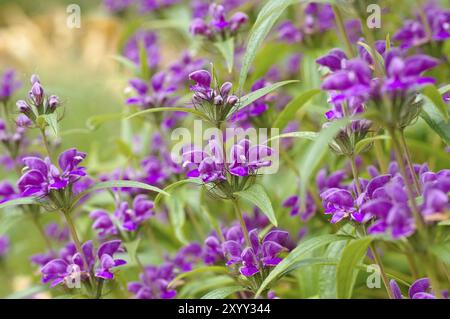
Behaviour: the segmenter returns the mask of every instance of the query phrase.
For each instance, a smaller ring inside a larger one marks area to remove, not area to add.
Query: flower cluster
[[[273,150],[265,145],[251,145],[251,141],[244,139],[231,147],[228,163],[225,163],[221,145],[215,138],[209,141],[210,154],[205,151],[193,148],[186,151],[182,154],[183,158],[183,166],[188,167],[189,171],[187,174],[188,177],[193,178],[200,177],[204,183],[225,181],[227,172],[234,176],[245,177],[257,174],[258,169],[270,166],[272,161],[265,159],[273,154]]]
[[[433,1],[429,1],[424,7],[419,9],[424,11],[425,20],[418,13],[416,17],[417,18],[405,21],[403,27],[394,34],[393,39],[401,44],[401,47],[405,49],[412,47],[420,46],[431,41],[444,41],[450,38],[450,10],[441,8]]]
[[[93,229],[98,230],[99,237],[102,238],[119,235],[119,232],[114,221],[115,219],[120,226],[121,230],[132,232],[137,230],[139,226],[154,215],[153,208],[153,202],[147,199],[147,195],[139,195],[134,198],[132,207],[131,208],[127,202],[122,202],[118,204],[113,217],[106,210],[95,210],[90,213],[90,217],[94,220]]]
[[[60,190],[72,185],[82,177],[86,175],[85,168],[78,165],[86,158],[86,154],[78,151],[74,147],[60,154],[58,160],[60,171],[56,166],[52,164],[49,158],[42,159],[37,157],[27,157],[22,160],[25,166],[25,172],[19,180],[18,183],[18,187],[23,197],[35,195],[33,196],[45,197],[53,190]]]
[[[207,21],[201,18],[195,18],[192,22],[190,28],[190,32],[195,35],[201,35],[213,41],[219,41],[227,39],[236,35],[240,29],[248,20],[248,16],[241,12],[237,12],[227,21],[225,7],[224,6],[212,3],[209,8],[210,21]]]
[[[226,266],[240,265],[239,270],[241,274],[247,277],[251,277],[256,274],[264,271],[268,268],[276,266],[282,260],[279,256],[280,252],[288,250],[285,246],[288,238],[288,233],[280,230],[272,230],[260,241],[257,230],[255,229],[249,232],[250,246],[246,242],[242,231],[240,227],[236,226],[229,229],[225,235],[225,241],[222,245],[223,252],[227,259]]]
[[[54,95],[46,95],[43,88],[37,75],[32,75],[30,80],[32,85],[31,89],[28,94],[28,100],[18,100],[16,103],[18,110],[26,116],[31,122],[39,127],[45,127],[43,123],[39,120],[43,117],[41,116],[46,116],[50,114],[54,114],[57,109],[60,105],[60,101],[58,96]]]
[[[113,258],[115,254],[123,251],[119,240],[102,243],[95,254],[92,241],[85,242],[82,247],[82,252],[76,252],[71,255],[67,255],[64,259],[60,258],[49,261],[41,270],[43,283],[51,282],[51,288],[61,284],[70,285],[77,280],[84,281],[89,279],[92,273],[97,278],[108,280],[112,280],[114,276],[110,269],[126,264],[125,260]],[[99,265],[96,267],[96,262]]]
[[[128,282],[128,290],[135,295],[135,298],[140,299],[173,299],[176,295],[176,290],[169,287],[169,284],[178,274],[189,271],[192,269],[193,264],[200,260],[202,252],[200,245],[193,243],[180,249],[174,257],[175,258],[166,258],[165,262],[159,266],[146,266],[140,276],[140,282]]]
[[[156,69],[160,61],[160,55],[159,51],[157,35],[153,32],[145,30],[137,30],[133,36],[129,38],[125,44],[122,52],[125,57],[133,62],[137,65],[141,65],[141,53],[142,47],[145,52],[146,61],[144,61],[151,70]]]

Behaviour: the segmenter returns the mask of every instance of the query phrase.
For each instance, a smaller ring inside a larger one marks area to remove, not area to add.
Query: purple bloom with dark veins
[[[411,20],[407,20],[402,28],[393,35],[393,40],[401,42],[401,48],[405,49],[409,48],[413,46],[421,46],[429,41],[424,27],[420,21]]]
[[[321,57],[316,60],[316,63],[322,66],[328,67],[332,72],[335,72],[343,69],[345,61],[349,60],[346,54],[342,49],[336,48],[330,51],[327,55]]]
[[[3,235],[4,236],[0,236],[0,260],[5,257],[8,252],[10,247],[9,243],[9,239],[7,236]]]
[[[25,165],[25,172],[17,183],[23,197],[32,196],[46,196],[50,191],[63,189],[77,181],[81,177],[86,176],[85,168],[77,166],[86,158],[86,153],[79,152],[74,147],[60,154],[58,161],[61,170],[51,163],[49,157],[44,160],[37,157],[27,157],[22,160]]]
[[[258,237],[258,231],[255,229],[249,232],[251,246],[246,246],[242,232],[239,228],[231,228],[228,233],[232,232],[232,234],[227,234],[227,240],[222,244],[223,250],[228,260],[226,264],[228,267],[236,264],[240,265],[239,270],[241,274],[247,277],[250,277],[258,273],[264,268],[273,267],[279,264],[283,260],[279,256],[280,253],[288,249],[284,246],[288,239],[288,233],[280,230],[272,230],[260,241]]]
[[[153,216],[155,215],[153,209],[154,205],[152,201],[147,199],[147,195],[139,195],[134,198],[132,207],[131,208],[127,202],[123,202],[118,205],[114,215],[119,221],[123,229],[130,232],[132,231],[136,231],[140,225]]]
[[[12,70],[6,70],[0,77],[0,102],[7,102],[14,92],[18,90],[21,86],[21,84],[16,78],[16,73],[15,71],[11,69]]]
[[[334,188],[330,188],[321,193],[320,196],[323,202],[323,206],[325,209],[325,214],[332,214],[331,223],[337,223],[345,218],[349,217],[357,222],[363,222],[363,215],[355,205],[355,200],[351,191],[343,189]]]
[[[156,69],[159,63],[160,59],[158,43],[156,34],[153,32],[145,30],[138,30],[127,42],[124,47],[123,52],[124,56],[138,65],[140,64],[140,58],[141,46],[145,49],[147,60],[147,66],[151,69]]]

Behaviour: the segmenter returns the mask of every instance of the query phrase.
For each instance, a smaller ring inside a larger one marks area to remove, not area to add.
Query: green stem
[[[416,199],[410,183],[408,183],[408,178],[406,173],[406,169],[402,154],[401,148],[397,138],[396,133],[394,129],[389,129],[389,134],[391,135],[392,143],[394,150],[397,162],[402,176],[405,182],[406,189],[412,208],[413,215],[415,219],[418,230],[421,231],[424,229],[424,222],[417,206]]]
[[[425,269],[426,267],[427,274],[430,280],[433,291],[438,299],[442,299],[443,298],[442,293],[440,288],[439,279],[435,271],[434,262],[434,256],[433,256],[429,253],[427,253],[424,257]]]
[[[237,199],[233,199],[232,201],[235,211],[236,214],[240,222],[244,235],[245,238],[248,246],[251,246],[251,243],[246,225],[241,211]]]
[[[375,153],[381,172],[383,173],[387,172],[388,167],[384,156],[381,141],[374,141],[374,147]]]
[[[103,279],[99,279],[98,283],[97,288],[95,299],[101,299],[103,286],[104,282],[104,280]]]
[[[356,56],[356,53],[352,45],[348,35],[346,32],[345,27],[340,9],[337,5],[333,5],[333,10],[338,28],[343,38],[346,45],[349,56],[353,58],[354,57]]]
[[[371,251],[375,261],[379,268],[382,276],[383,283],[385,287],[389,297],[389,299],[394,299],[390,287],[388,278],[385,271],[384,265],[377,251],[374,243],[371,243],[370,246]]]
[[[420,194],[421,188],[419,183],[418,178],[414,170],[413,163],[412,165],[411,155],[407,146],[405,135],[403,130],[400,130],[400,139],[399,141],[404,153],[407,165],[409,169],[411,175],[413,179],[413,181],[417,194]]]
[[[74,241],[77,251],[82,257],[84,265],[87,270],[89,270],[91,279],[90,280],[91,284],[95,277],[93,271],[89,269],[89,264],[85,255],[82,249],[82,246],[77,233],[75,225],[70,215],[70,212],[67,212],[63,211],[63,214],[65,218],[68,227],[71,234],[72,240]]]
[[[51,153],[47,137],[46,136],[45,129],[41,129],[41,134],[46,151],[49,158],[51,159]]]
[[[362,187],[359,178],[356,162],[354,156],[350,156],[350,160],[352,172],[355,183],[356,189],[357,189],[358,197],[362,192]]]

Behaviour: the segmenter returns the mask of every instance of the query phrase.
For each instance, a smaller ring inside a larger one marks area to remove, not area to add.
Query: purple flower
[[[98,231],[98,235],[100,239],[117,236],[119,232],[114,223],[110,215],[107,211],[103,210],[94,210],[88,215],[94,221],[92,227],[92,228]]]
[[[121,251],[121,244],[120,240],[114,240],[101,244],[95,256],[92,240],[87,242],[82,246],[82,256],[78,251],[72,255],[64,256],[66,257],[52,260],[42,267],[41,271],[42,275],[42,282],[45,283],[51,282],[51,288],[61,284],[66,284],[71,283],[78,278],[82,281],[86,280],[94,270],[95,265],[98,260],[98,266],[95,270],[95,277],[110,280],[114,279],[114,276],[110,269],[126,264],[124,260],[118,259],[114,259],[114,254]]]
[[[278,37],[279,39],[288,43],[294,43],[301,42],[303,38],[302,34],[291,21],[288,20],[281,23],[278,27]]]
[[[205,65],[205,59],[195,59],[190,53],[186,51],[187,52],[183,52],[179,60],[176,62],[169,65],[169,77],[171,82],[176,85],[184,84],[189,77],[189,74],[201,68]]]
[[[244,176],[255,175],[260,168],[267,167],[273,163],[265,158],[272,156],[274,150],[265,145],[256,145],[252,146],[250,140],[244,139],[239,142],[239,143],[234,145],[231,149],[230,158],[232,162],[229,166],[229,170],[230,174],[237,176]]]
[[[9,250],[10,245],[9,244],[9,238],[6,236],[0,236],[0,260],[5,257]]]
[[[318,189],[321,193],[328,189],[333,188],[338,188],[343,189],[347,188],[341,183],[346,179],[347,175],[346,171],[342,170],[338,170],[330,174],[328,174],[326,169],[322,169],[317,173],[316,178],[316,182]]]
[[[187,167],[189,171],[188,170],[187,177],[192,178],[200,177],[202,181],[206,183],[225,180],[224,162],[223,159],[222,151],[219,144],[216,139],[209,140],[209,148],[212,153],[208,153],[202,150],[191,148],[183,152],[182,156],[183,158],[183,167]]]
[[[135,295],[135,298],[140,299],[173,299],[176,295],[176,291],[168,287],[168,283],[175,278],[174,271],[174,266],[171,262],[167,262],[158,267],[156,266],[149,266],[145,267],[144,272],[140,274],[140,282],[132,282],[128,283],[128,290]]]
[[[129,7],[134,1],[135,0],[103,0],[103,6],[109,11],[114,13],[123,11]]]
[[[345,218],[349,217],[353,220],[359,222],[363,222],[363,216],[359,210],[355,205],[355,200],[352,193],[348,190],[335,188],[331,188],[319,194],[322,199],[325,210],[325,214],[332,214],[331,223],[335,223],[339,222]]]
[[[139,10],[139,12],[143,14],[157,10],[163,9],[171,6],[181,1],[179,0],[139,0],[138,6]]]
[[[131,79],[129,82],[131,91],[134,91],[135,95],[128,98],[125,102],[129,105],[135,105],[142,109],[147,109],[157,107],[167,107],[174,106],[178,98],[173,96],[172,93],[176,91],[176,87],[169,83],[167,75],[165,72],[159,72],[153,76],[149,84],[142,80],[137,78]]]
[[[248,22],[248,16],[241,12],[234,13],[229,20],[227,20],[225,8],[219,4],[212,3],[209,7],[209,21],[203,17],[198,17],[193,20],[190,27],[190,32],[194,35],[200,35],[212,40],[222,40],[225,38],[233,36],[238,33],[239,29]],[[197,11],[197,16],[200,16]]]
[[[14,70],[10,69],[11,70],[6,70],[0,77],[0,102],[7,102],[14,92],[18,90],[21,86],[21,84],[16,78],[16,73]]]
[[[52,222],[48,224],[47,224],[45,228],[45,232],[48,237],[56,241],[63,242],[68,241],[69,239],[70,234],[69,233],[69,229],[66,227],[61,227],[56,223]]]
[[[313,198],[310,192],[308,192],[306,196],[306,203],[304,211],[300,211],[301,208],[300,197],[296,195],[291,196],[286,199],[283,203],[283,207],[289,208],[291,209],[290,214],[292,216],[300,215],[302,221],[305,222],[311,219],[315,213],[316,211],[316,206]]]
[[[81,177],[86,175],[84,167],[77,166],[83,161],[87,154],[77,151],[74,147],[60,154],[58,161],[61,170],[60,170],[50,162],[49,157],[44,160],[37,157],[27,157],[22,160],[25,166],[25,172],[19,180],[18,183],[18,187],[24,197],[33,195],[36,196],[46,196],[50,191],[62,189],[76,182]]]
[[[390,50],[386,56],[386,66],[387,78],[383,85],[383,90],[389,92],[414,90],[428,84],[432,84],[435,82],[433,78],[421,76],[424,72],[433,68],[439,64],[439,61],[426,55],[416,55],[405,58],[400,50]]]
[[[123,52],[124,56],[138,65],[140,64],[140,58],[141,46],[145,49],[147,60],[146,62],[148,67],[155,70],[159,63],[160,58],[157,37],[155,33],[150,31],[144,30],[138,30],[127,42],[124,47]]]
[[[243,235],[239,228],[231,228],[227,233],[227,240],[222,244],[223,250],[228,259],[227,266],[231,266],[236,264],[240,265],[239,270],[241,274],[247,277],[251,277],[262,270],[262,268],[273,267],[280,263],[282,259],[279,256],[280,252],[288,250],[284,246],[288,239],[288,232],[277,230],[270,231],[261,242],[258,237],[258,233],[256,229],[249,232],[251,246],[246,246],[243,240]]]
[[[140,225],[150,218],[154,215],[153,208],[154,206],[152,201],[147,199],[147,195],[139,195],[134,198],[132,209],[127,202],[123,202],[118,205],[114,215],[119,221],[123,229],[130,232],[132,231],[136,231]]]
[[[310,35],[316,33],[321,33],[332,28],[335,24],[334,19],[334,15],[331,4],[309,3],[306,7],[304,12],[305,14],[304,25],[303,23],[302,29],[303,33]]]
[[[19,197],[19,195],[12,184],[10,182],[6,181],[0,181],[0,203],[2,203],[10,200]]]
[[[410,287],[408,293],[409,299],[436,299],[436,296],[435,296],[431,286],[429,278],[420,278],[413,283]],[[395,299],[405,299],[401,292],[400,288],[395,280],[390,280],[390,287]],[[448,291],[443,291],[444,298],[448,298]]]

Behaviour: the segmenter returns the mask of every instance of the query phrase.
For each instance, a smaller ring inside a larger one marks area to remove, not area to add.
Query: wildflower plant
[[[98,67],[99,83],[85,77],[67,90],[47,72],[31,75],[31,85],[23,91],[21,83],[32,72],[8,68],[0,77],[0,166],[0,212],[19,210],[22,214],[0,215],[0,269],[0,297],[11,295],[15,275],[31,269],[15,263],[16,254],[25,254],[34,271],[28,278],[49,296],[63,298],[124,298],[147,299],[201,298],[351,298],[446,299],[450,288],[448,265],[450,194],[449,142],[449,9],[435,1],[420,1],[412,11],[395,1],[387,1],[383,16],[398,15],[379,29],[370,29],[366,18],[369,1],[208,1],[138,0],[105,0],[102,7],[110,13],[104,17],[122,26],[105,37],[106,28],[86,38],[104,37],[117,54],[105,53]],[[376,269],[382,284],[375,289],[369,283],[368,269]],[[33,70],[43,68],[42,60],[29,58]],[[90,108],[85,127],[79,127],[79,120]],[[86,106],[78,100],[88,95]],[[88,86],[90,92],[76,94]],[[96,61],[89,61],[89,73]],[[103,88],[108,97],[100,98]],[[111,110],[103,114],[103,106]]]

